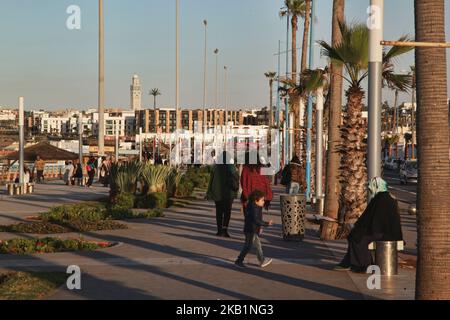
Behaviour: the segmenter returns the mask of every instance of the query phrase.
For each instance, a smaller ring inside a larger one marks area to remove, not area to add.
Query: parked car
[[[393,158],[389,158],[391,159],[387,159],[384,163],[384,168],[390,170],[396,170],[397,168],[397,159]]]
[[[417,161],[415,160],[409,160],[411,161],[406,161],[401,165],[400,170],[400,183],[403,184],[407,184],[410,182],[417,183],[418,175],[417,165]]]

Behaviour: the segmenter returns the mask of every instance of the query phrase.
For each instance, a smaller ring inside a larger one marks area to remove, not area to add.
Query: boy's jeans
[[[300,191],[300,184],[296,182],[292,182],[287,186],[286,190],[287,188],[286,192],[291,195],[298,194]]]
[[[260,263],[264,263],[264,257],[260,240],[258,234],[254,233],[246,233],[245,236],[245,242],[244,247],[241,252],[239,256],[237,261],[239,262],[243,262],[246,256],[250,251],[252,249],[253,245],[255,245],[257,253],[257,257]]]

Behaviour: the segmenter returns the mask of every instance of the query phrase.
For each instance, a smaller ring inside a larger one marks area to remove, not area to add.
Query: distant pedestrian
[[[217,232],[216,236],[221,236],[229,238],[230,236],[228,229],[231,216],[232,204],[237,196],[237,192],[239,188],[239,175],[234,165],[230,163],[230,159],[225,151],[223,155],[222,163],[216,163],[211,171],[209,184],[206,198],[215,202],[216,212]]]
[[[66,166],[65,164],[63,179],[65,183],[67,186],[71,185],[71,181],[74,174],[74,168],[75,170],[73,163],[70,161],[66,161]]]
[[[103,185],[104,187],[108,187],[109,184],[110,174],[111,165],[111,161],[105,157],[102,157],[102,161],[100,171],[100,181]]]
[[[83,184],[83,169],[81,163],[77,163],[74,175],[74,179],[75,179],[78,186],[82,186]]]
[[[261,267],[263,268],[272,263],[272,259],[266,259],[264,256],[261,243],[259,236],[263,227],[268,227],[273,225],[273,221],[265,222],[262,218],[262,213],[265,203],[264,192],[256,189],[249,197],[247,207],[246,205],[244,230],[245,238],[245,244],[240,254],[235,263],[239,267],[245,267],[244,259],[254,246],[256,247],[257,257]]]
[[[46,161],[42,160],[40,156],[37,156],[34,165],[34,167],[36,171],[37,179],[37,183],[42,183],[44,182],[44,178],[45,162]]]
[[[96,172],[96,167],[95,163],[96,161],[94,157],[91,157],[88,162],[86,166],[86,170],[89,178],[86,186],[89,188],[91,187],[94,181],[95,176]]]
[[[305,192],[306,184],[305,173],[305,169],[301,164],[298,156],[294,156],[291,161],[289,165],[285,166],[282,173],[282,179],[281,184],[286,186],[286,193],[292,195],[303,193]]]

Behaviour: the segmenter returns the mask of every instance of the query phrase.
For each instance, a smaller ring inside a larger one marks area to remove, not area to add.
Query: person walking
[[[245,258],[254,245],[256,247],[257,257],[261,268],[266,267],[272,263],[272,259],[266,259],[264,256],[261,243],[259,236],[263,227],[268,227],[273,225],[273,221],[265,222],[262,218],[262,213],[265,202],[264,191],[256,190],[249,195],[248,205],[246,206],[244,231],[245,237],[245,242],[242,250],[235,263],[239,267],[243,268],[246,267],[244,263]]]
[[[286,186],[286,193],[292,195],[306,192],[305,191],[306,185],[305,170],[301,164],[298,156],[294,156],[290,162],[290,164],[285,167],[282,173],[282,179],[281,184]]]
[[[76,178],[76,183],[78,186],[82,186],[83,184],[83,169],[81,163],[77,163],[76,166],[74,177],[75,180]]]
[[[71,181],[74,174],[74,167],[72,162],[70,161],[66,161],[65,169],[64,173],[63,178],[64,181],[67,186],[71,185]]]
[[[46,161],[42,160],[40,156],[37,156],[34,165],[34,169],[36,170],[37,182],[38,183],[42,183],[44,182],[44,178],[45,162]]]
[[[240,181],[241,186],[242,190],[241,197],[241,203],[244,214],[246,209],[250,194],[256,190],[260,190],[264,193],[265,201],[264,209],[268,210],[271,202],[273,198],[273,193],[270,182],[267,176],[262,175],[261,172],[262,165],[259,160],[257,164],[247,164],[243,166]]]
[[[94,157],[91,157],[88,162],[86,166],[86,170],[89,178],[86,186],[89,188],[91,187],[94,181],[95,176],[96,172],[95,159]]]
[[[223,156],[222,163],[216,163],[213,168],[210,174],[210,178],[206,198],[207,200],[211,200],[215,202],[216,211],[217,233],[216,235],[231,238],[228,229],[231,216],[232,205],[234,200],[237,196],[237,192],[239,188],[239,175],[234,165],[230,164],[228,154],[224,151]]]
[[[111,163],[110,160],[105,157],[102,157],[102,161],[100,171],[100,181],[103,185],[104,187],[108,187],[109,184],[110,174]]]

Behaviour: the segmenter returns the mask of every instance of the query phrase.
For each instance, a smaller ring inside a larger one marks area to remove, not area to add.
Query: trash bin
[[[304,237],[305,233],[305,223],[306,203],[306,199],[305,195],[280,195],[281,209],[281,215],[283,235],[283,239],[287,241],[302,241]]]
[[[376,264],[380,267],[381,275],[389,276],[398,275],[398,266],[397,245],[397,241],[376,241],[375,258]]]

